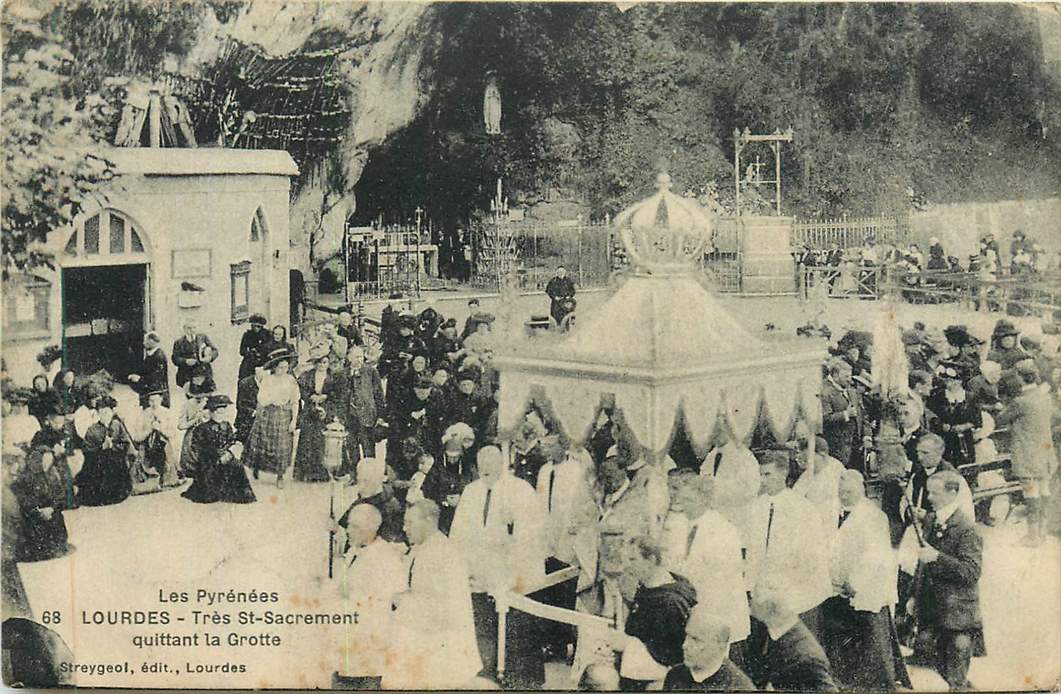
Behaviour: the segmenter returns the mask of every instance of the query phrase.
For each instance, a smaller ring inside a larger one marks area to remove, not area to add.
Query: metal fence
[[[431,244],[430,233],[425,225],[418,228],[414,225],[392,225],[380,227],[350,229],[346,239],[347,246],[348,300],[384,298],[397,294],[418,297],[427,271],[437,273],[437,247]]]
[[[572,278],[579,287],[594,287],[607,285],[612,269],[612,250],[611,227],[608,219],[596,221],[579,220],[552,222],[527,221],[519,222],[491,220],[474,225],[471,237],[473,258],[472,284],[484,289],[497,290],[505,276],[513,275],[518,289],[526,291],[542,290],[559,265],[564,265]]]
[[[813,250],[823,250],[831,247],[835,244],[842,249],[864,246],[868,238],[873,238],[877,244],[898,245],[907,239],[909,232],[908,224],[903,220],[889,216],[861,218],[844,218],[829,220],[808,221],[795,220],[792,241],[794,247],[804,244]]]

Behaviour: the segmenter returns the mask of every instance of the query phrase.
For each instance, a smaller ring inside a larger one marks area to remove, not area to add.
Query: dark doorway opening
[[[142,354],[142,342],[145,329],[145,305],[147,278],[147,264],[67,268],[62,272],[63,332],[65,366],[79,373],[94,373],[103,369],[116,379],[123,380],[139,362]]]

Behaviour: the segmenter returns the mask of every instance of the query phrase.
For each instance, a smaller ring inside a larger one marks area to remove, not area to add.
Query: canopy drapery
[[[820,367],[813,365],[761,373],[753,379],[746,373],[715,376],[709,379],[658,385],[647,383],[626,383],[605,379],[580,378],[574,375],[534,373],[527,371],[503,371],[498,427],[504,432],[513,431],[520,425],[532,402],[544,399],[551,416],[555,417],[565,434],[575,441],[583,441],[589,435],[603,397],[614,397],[615,407],[622,411],[623,421],[640,444],[657,454],[664,453],[672,437],[679,414],[683,416],[687,433],[696,448],[706,450],[720,418],[737,439],[748,442],[760,421],[765,422],[778,440],[787,440],[796,421],[802,419],[815,431],[820,423]]]

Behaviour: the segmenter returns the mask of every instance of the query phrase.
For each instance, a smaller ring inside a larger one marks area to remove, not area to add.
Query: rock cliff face
[[[413,120],[426,98],[421,77],[422,57],[432,29],[432,7],[426,3],[384,2],[366,3],[344,2],[277,2],[273,0],[253,0],[225,24],[215,20],[203,27],[198,43],[186,59],[188,68],[211,63],[228,37],[259,46],[273,56],[346,44],[356,46],[341,56],[341,69],[352,114],[348,136],[340,142],[339,173],[323,169],[303,173],[303,183],[292,205],[292,266],[306,269],[339,252],[343,224],[356,205],[352,190],[362,173],[370,148]],[[333,190],[335,180],[342,180],[342,190]],[[313,259],[309,258],[311,233]]]

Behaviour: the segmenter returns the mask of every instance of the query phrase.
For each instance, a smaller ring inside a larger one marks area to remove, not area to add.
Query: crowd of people
[[[789,442],[717,440],[701,459],[658,459],[637,444],[614,403],[604,403],[585,442],[567,437],[545,403],[532,403],[517,432],[498,432],[499,375],[493,363],[492,318],[472,299],[464,326],[430,306],[419,313],[389,307],[383,312],[379,344],[363,335],[348,312],[304,346],[304,359],[280,328],[267,332],[256,315],[240,345],[241,363],[234,401],[215,385],[211,367],[219,350],[190,323],[171,351],[181,395],[179,417],[167,405],[168,363],[154,334],[145,339],[144,367],[129,379],[144,399],[141,418],[125,424],[111,394],[96,395],[86,419],[73,373],[35,379],[32,390],[4,390],[5,471],[19,508],[18,561],[34,561],[62,555],[69,541],[62,513],[81,505],[118,503],[135,491],[191,482],[182,495],[193,502],[253,502],[252,476],[312,483],[339,480],[351,487],[334,525],[339,591],[359,601],[361,618],[357,648],[347,647],[333,682],[339,688],[466,687],[477,674],[513,688],[541,688],[549,659],[572,664],[572,687],[606,689],[888,691],[911,685],[899,642],[936,669],[952,689],[968,688],[969,659],[987,652],[978,602],[983,549],[975,521],[991,519],[984,503],[974,510],[972,490],[983,481],[974,463],[1000,457],[992,431],[1006,427],[1013,476],[1021,482],[1028,546],[1042,542],[1056,474],[1057,352],[999,319],[988,346],[962,325],[933,330],[918,322],[902,334],[910,376],[902,397],[885,398],[874,379],[872,337],[855,331],[841,337],[823,371],[821,432],[798,423]],[[506,611],[504,658],[498,646],[499,608],[515,594],[560,609],[547,620],[518,608]],[[339,430],[347,442],[339,459],[326,460],[326,437]]]
[[[938,237],[930,237],[927,256],[919,244],[879,244],[872,235],[867,237],[862,245],[843,248],[835,241],[826,248],[815,249],[804,243],[799,245],[793,254],[797,269],[798,286],[806,293],[822,282],[829,296],[861,295],[869,297],[875,295],[878,273],[885,270],[892,275],[902,288],[902,297],[912,303],[955,302],[973,281],[990,285],[1003,277],[1034,279],[1057,267],[1056,258],[1052,259],[1042,245],[1027,238],[1022,230],[1013,233],[1008,252],[1009,264],[1004,266],[998,243],[990,232],[981,238],[977,252],[969,255],[964,262],[956,255],[948,254]],[[993,287],[987,286],[982,300],[989,302],[993,310],[997,310]],[[1011,299],[1020,299],[1022,295],[1018,288],[1011,292]]]
[[[377,561],[393,567],[394,582],[377,581],[362,599],[378,605],[376,629],[397,629],[410,644],[445,643],[454,665],[439,663],[415,683],[388,669],[384,655],[349,666],[336,682],[353,686],[458,686],[474,671],[514,688],[540,688],[549,659],[573,664],[571,686],[589,689],[747,690],[888,691],[910,686],[907,662],[932,666],[952,689],[968,689],[970,660],[987,652],[978,592],[984,554],[976,520],[972,487],[983,481],[974,463],[1006,457],[993,446],[990,428],[1006,429],[1013,477],[1021,481],[1027,546],[1041,543],[1055,475],[1056,347],[1047,353],[1003,318],[993,332],[990,349],[961,325],[934,331],[918,322],[902,335],[909,368],[908,393],[885,401],[873,381],[871,336],[853,332],[841,338],[824,370],[821,434],[798,424],[790,441],[751,450],[740,441],[720,441],[700,460],[656,460],[640,448],[623,425],[621,409],[604,405],[585,443],[568,440],[544,407],[531,407],[510,448],[496,445],[493,429],[469,448],[443,445],[442,459],[425,453],[413,479],[422,484],[442,460],[474,461],[474,469],[446,494],[423,494],[423,485],[403,488],[403,473],[378,475],[341,521],[346,561],[364,575]],[[518,609],[507,610],[505,660],[499,663],[497,603],[508,590],[565,611],[545,620]],[[400,609],[426,602],[444,605],[444,635],[425,615]],[[420,541],[409,525],[429,530],[433,551],[421,564]],[[416,338],[416,327],[407,319],[401,346]],[[428,583],[426,571],[443,574],[448,578]]]

